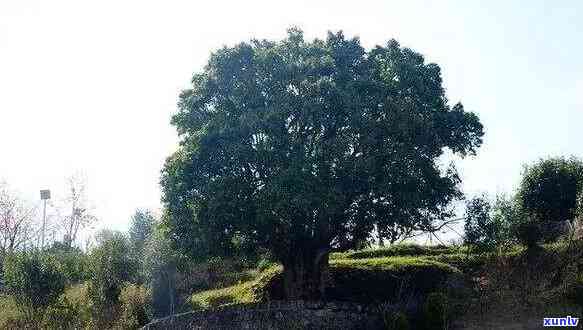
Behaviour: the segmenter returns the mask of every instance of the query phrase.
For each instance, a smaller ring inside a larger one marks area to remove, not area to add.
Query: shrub
[[[77,284],[88,280],[90,276],[89,267],[89,262],[87,257],[81,250],[74,248],[70,248],[66,250],[53,250],[49,252],[54,258],[57,263],[60,270],[64,275],[68,285]]]
[[[27,327],[27,326],[31,327],[26,321],[26,316],[19,307],[16,302],[13,296],[4,295],[0,295],[0,329],[23,329]]]
[[[536,249],[544,238],[544,233],[540,225],[534,221],[524,221],[524,222],[516,224],[515,229],[516,235],[520,242],[521,242],[529,249]]]
[[[110,306],[117,303],[124,282],[133,282],[137,275],[138,263],[132,252],[132,246],[126,236],[118,232],[113,232],[108,235],[104,235],[99,246],[92,251],[90,255],[90,261],[91,281],[89,287],[89,294],[95,307],[99,307]]]
[[[583,308],[583,274],[578,274],[578,275],[575,280],[571,283],[570,283],[567,294],[569,299],[571,299],[574,303]]]
[[[497,224],[500,231],[501,243],[507,243],[509,246],[517,241],[522,241],[521,237],[517,234],[517,229],[520,224],[527,222],[527,217],[516,196],[510,196],[503,194],[497,195],[492,207],[492,219]]]
[[[492,217],[491,210],[492,208],[489,201],[486,196],[479,196],[468,200],[466,204],[466,221],[464,225],[465,236],[464,239],[465,243],[476,247],[481,250],[490,250],[496,247],[503,241],[502,228],[502,223],[495,221],[496,218]]]
[[[82,283],[71,286],[66,289],[62,296],[65,299],[70,303],[76,306],[82,307],[80,311],[84,319],[90,319],[91,306],[92,302],[90,299],[89,290],[89,282]]]
[[[449,321],[448,312],[448,304],[446,295],[439,292],[435,292],[430,294],[427,298],[425,303],[423,307],[423,321],[424,329],[431,330],[448,329],[448,319]]]
[[[27,253],[23,252],[9,255],[6,259],[3,266],[5,284],[10,293],[17,297],[17,302],[22,306],[36,308],[45,306],[57,299],[64,290],[65,286],[65,277],[59,269],[57,264],[54,259],[47,255],[36,253]]]
[[[408,319],[405,313],[398,311],[394,311],[390,310],[388,311],[384,311],[382,316],[384,325],[385,325],[385,329],[390,330],[409,330],[411,327]]]
[[[331,282],[326,292],[327,297],[334,300],[356,301],[365,303],[380,302],[393,299],[399,296],[404,292],[417,296],[424,296],[440,287],[450,275],[460,275],[459,270],[446,264],[417,257],[394,257],[385,258],[350,260],[335,260],[331,262],[330,267]]]
[[[191,264],[189,260],[184,260],[182,255],[176,252],[172,247],[171,241],[166,236],[161,227],[157,227],[149,236],[144,245],[144,257],[142,261],[142,268],[145,280],[150,283],[152,290],[152,312],[155,317],[162,317],[176,313],[174,309],[179,291],[192,292],[191,282],[188,271],[184,271],[184,278],[178,278],[179,273],[177,271],[178,266],[188,269]]]
[[[123,329],[137,329],[146,324],[151,320],[151,312],[150,308],[152,295],[148,289],[140,285],[127,283],[124,286],[120,294],[121,312],[120,318],[118,322],[118,326]]]
[[[84,327],[86,321],[81,312],[80,306],[71,302],[63,295],[58,301],[48,306],[45,311],[43,316],[42,325],[43,329],[80,329]]]

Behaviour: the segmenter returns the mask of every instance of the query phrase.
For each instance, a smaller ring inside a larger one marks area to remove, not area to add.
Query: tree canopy
[[[574,220],[576,211],[578,194],[583,190],[583,162],[576,158],[551,158],[547,159],[542,159],[530,165],[525,167],[519,189],[518,196],[521,203],[525,210],[539,221],[557,221]]]
[[[348,39],[341,32],[328,34],[325,40],[306,41],[299,29],[289,29],[287,38],[280,41],[254,40],[223,48],[213,53],[204,69],[192,77],[192,86],[181,93],[177,113],[171,118],[181,138],[179,149],[167,159],[161,178],[166,226],[177,245],[192,254],[229,254],[235,241],[245,240],[269,249],[288,269],[298,263],[298,259],[319,260],[330,248],[346,242],[366,239],[377,227],[381,236],[389,238],[395,227],[421,230],[430,226],[433,221],[450,216],[449,202],[460,197],[459,178],[454,167],[440,168],[439,158],[448,150],[453,154],[463,156],[474,154],[482,142],[483,128],[476,115],[465,111],[460,103],[450,106],[446,97],[439,66],[425,61],[423,56],[393,40],[367,51],[362,47],[358,38]],[[303,268],[308,272],[314,261]]]

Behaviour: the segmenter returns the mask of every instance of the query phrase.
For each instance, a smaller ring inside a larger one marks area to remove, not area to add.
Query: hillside
[[[583,283],[580,271],[583,264],[579,254],[580,246],[558,243],[544,246],[540,251],[533,252],[516,246],[505,253],[471,253],[467,249],[439,246],[397,245],[392,247],[332,254],[330,264],[330,286],[327,292],[327,298],[336,301],[348,301],[377,306],[381,312],[389,314],[388,321],[403,314],[411,325],[418,326],[432,317],[430,310],[444,308],[443,320],[455,328],[504,327],[506,321],[518,326],[539,325],[545,315],[581,315]],[[281,267],[276,265],[261,271],[253,278],[235,285],[195,293],[189,298],[193,309],[208,309],[234,305],[248,305],[281,299]],[[427,299],[438,291],[443,301]]]

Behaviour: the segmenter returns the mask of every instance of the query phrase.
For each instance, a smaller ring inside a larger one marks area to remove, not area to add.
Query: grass
[[[0,295],[0,329],[9,329],[13,327],[15,321],[24,318],[22,311],[18,307],[15,302],[14,298],[6,295]]]
[[[345,269],[356,269],[372,271],[383,271],[404,272],[411,271],[422,268],[435,268],[447,272],[453,273],[460,272],[456,268],[444,263],[427,259],[424,257],[400,256],[396,257],[385,257],[377,258],[355,259],[335,259],[330,262],[331,269],[336,269],[340,270]]]
[[[370,301],[385,300],[394,295],[401,286],[404,279],[409,279],[409,285],[418,284],[419,290],[430,291],[449,275],[461,273],[458,269],[444,263],[419,257],[400,257],[369,258],[365,259],[333,259],[330,263],[330,271],[332,279],[328,294],[332,298],[338,300]],[[281,282],[282,266],[274,266],[265,270],[255,279],[223,288],[199,292],[192,295],[190,299],[191,306],[195,309],[206,309],[225,305],[255,303],[268,300],[273,292],[273,288],[281,288]]]
[[[192,295],[190,299],[190,303],[194,309],[204,309],[221,306],[236,304],[243,304],[259,302],[264,299],[266,294],[264,291],[266,287],[273,279],[281,274],[282,270],[282,266],[272,266],[263,271],[254,279],[250,280],[223,288],[199,292]]]
[[[502,258],[509,261],[511,265],[521,261],[525,254],[525,247],[513,246],[501,251],[476,253],[465,248],[441,246],[423,246],[412,244],[403,244],[383,248],[330,254],[330,271],[331,279],[326,294],[330,300],[347,300],[368,303],[399,300],[398,296],[404,287],[408,292],[416,292],[422,296],[439,288],[446,280],[459,275],[476,276],[486,270],[485,265],[496,264]],[[255,303],[273,299],[280,299],[282,294],[282,267],[275,265],[258,271],[256,277],[227,287],[197,292],[190,297],[191,305],[196,309],[206,309],[226,305]],[[561,242],[542,246],[544,250],[552,255],[565,253],[567,246]],[[582,295],[578,290],[576,295]]]
[[[465,247],[445,246],[441,245],[431,246],[426,246],[415,244],[398,244],[387,247],[374,249],[369,249],[339,253],[333,253],[330,255],[330,259],[364,259],[403,256],[428,256],[432,255],[455,254],[465,253],[467,249]]]

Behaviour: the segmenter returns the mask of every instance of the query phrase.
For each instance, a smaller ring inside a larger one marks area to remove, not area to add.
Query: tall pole
[[[44,203],[43,210],[43,220],[41,236],[41,250],[45,249],[44,248],[45,239],[46,219],[46,208],[47,200],[50,199],[50,190],[46,189],[48,190],[42,190],[40,191],[41,199]]]
[[[41,239],[41,250],[44,250],[45,236],[46,218],[46,209],[47,199],[44,199],[43,214],[42,234]]]

